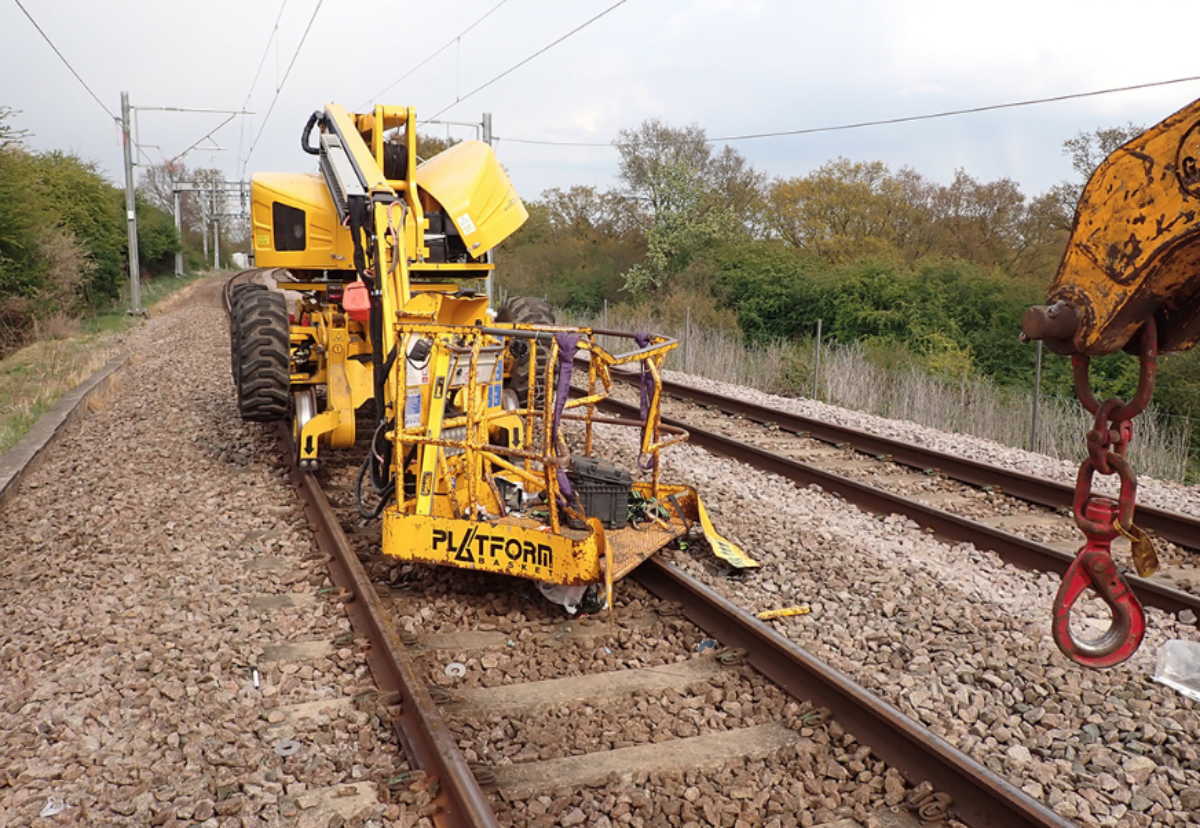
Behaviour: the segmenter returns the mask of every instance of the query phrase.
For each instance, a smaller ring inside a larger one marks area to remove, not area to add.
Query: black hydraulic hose
[[[375,277],[370,288],[369,331],[372,347],[371,353],[373,366],[374,396],[376,407],[376,415],[381,423],[387,420],[387,413],[385,397],[385,387],[387,372],[385,368],[385,356],[382,351],[384,318],[381,286],[383,279],[378,275],[382,273],[380,258],[380,246],[374,236],[371,236]],[[398,401],[397,406],[402,405],[402,401]]]
[[[313,128],[323,119],[323,113],[320,111],[315,111],[309,118],[302,133],[301,142],[301,147],[305,153],[312,155],[319,155],[320,151],[319,147],[313,147],[309,145],[309,139]]]
[[[368,508],[364,505],[362,494],[363,481],[367,474],[369,468],[373,466],[373,456],[369,454],[360,468],[355,488],[355,500],[356,506],[361,516],[366,519],[371,520],[378,518],[395,492],[395,480],[390,480],[380,493],[380,500],[374,507]]]
[[[385,434],[390,422],[385,420],[380,422],[372,436],[366,457],[358,473],[355,488],[355,502],[360,515],[367,519],[376,519],[395,492],[395,478],[386,475],[391,464],[392,446],[384,440],[381,447],[380,437]],[[381,498],[374,508],[367,508],[363,501],[363,481],[369,476],[372,489]]]
[[[391,478],[387,476],[387,471],[390,467],[392,455],[392,446],[386,443],[380,448],[379,441],[380,437],[391,423],[385,420],[380,422],[372,437],[368,458],[370,465],[370,477],[373,489],[378,493],[382,491],[393,482]]]

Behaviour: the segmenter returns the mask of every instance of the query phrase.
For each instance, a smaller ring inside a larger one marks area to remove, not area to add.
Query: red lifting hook
[[[1146,624],[1144,612],[1137,598],[1117,568],[1110,554],[1111,543],[1119,534],[1113,523],[1118,517],[1118,504],[1110,498],[1088,495],[1083,511],[1087,519],[1084,531],[1087,541],[1065,574],[1053,604],[1053,637],[1060,650],[1071,660],[1090,668],[1107,668],[1127,660],[1138,648],[1145,634]],[[1108,605],[1112,615],[1112,622],[1108,630],[1097,639],[1080,641],[1073,636],[1070,627],[1070,613],[1077,599],[1089,587]]]

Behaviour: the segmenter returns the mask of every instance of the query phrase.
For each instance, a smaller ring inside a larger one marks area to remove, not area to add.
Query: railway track
[[[611,806],[643,807],[618,792],[630,782],[658,792],[644,803],[666,801],[663,814],[721,822],[730,813],[776,815],[778,824],[796,824],[798,809],[826,822],[851,816],[870,821],[908,804],[918,819],[937,822],[953,816],[973,826],[1070,824],[926,729],[669,564],[655,560],[641,568],[612,620],[563,621],[530,590],[513,599],[511,580],[457,571],[402,565],[378,556],[378,528],[362,524],[353,507],[354,461],[313,474],[292,471],[339,593],[357,629],[369,642],[368,660],[380,689],[377,705],[391,719],[412,763],[426,775],[408,786],[428,815],[444,825],[495,825],[498,811],[510,822],[547,823],[548,815],[576,825],[589,818],[581,806],[608,799]],[[764,769],[777,784],[746,790]],[[279,428],[280,443],[289,443],[287,428]],[[334,491],[332,505],[318,480]],[[462,581],[475,586],[463,596]],[[494,612],[480,610],[480,597]]]
[[[318,474],[293,472],[330,565],[337,592],[364,640],[379,694],[365,703],[394,725],[416,774],[395,778],[390,796],[418,807],[438,825],[602,824],[635,817],[647,824],[823,824],[849,818],[868,825],[959,820],[969,825],[1069,825],[1073,810],[1041,805],[1041,786],[1023,783],[1006,762],[973,760],[941,736],[950,730],[918,708],[912,718],[796,645],[787,624],[775,631],[678,567],[657,558],[640,568],[619,591],[613,628],[606,617],[567,619],[528,583],[468,572],[407,564],[381,557],[378,526],[359,519],[352,495],[361,449],[327,454]],[[1170,736],[1166,744],[1178,773],[1189,779],[1193,769]],[[901,627],[893,651],[908,652]],[[880,633],[872,630],[865,645],[876,651]],[[705,433],[689,424],[695,444]]]
[[[664,405],[662,423],[689,430],[692,444],[782,476],[800,485],[817,485],[872,513],[905,515],[944,539],[972,544],[999,554],[1003,560],[1019,567],[1064,574],[1082,542],[1069,511],[1071,489],[1057,483],[762,406],[665,380],[663,393],[677,402]],[[1160,574],[1148,579],[1125,575],[1143,604],[1175,613],[1189,611],[1200,617],[1200,598],[1194,590],[1194,570],[1185,547],[1159,543],[1165,566]],[[1189,516],[1150,507],[1138,507],[1138,522],[1193,549],[1200,546],[1200,521]],[[637,404],[610,398],[602,405],[606,412],[637,420]],[[1121,539],[1113,548],[1127,555],[1127,542]],[[636,378],[613,374],[631,385]]]
[[[748,767],[776,768],[783,784],[758,788],[756,810],[770,806],[781,817],[799,804],[785,782],[811,777],[811,763],[828,765],[816,787],[841,779],[810,811],[826,810],[824,822],[883,813],[904,824],[940,821],[952,815],[970,825],[1068,825],[995,774],[671,565],[654,559],[634,573],[635,586],[624,587],[612,629],[604,616],[568,620],[528,584],[488,575],[402,564],[380,556],[378,531],[357,518],[353,492],[354,460],[325,469],[302,480],[310,513],[338,522],[343,543],[338,560],[364,563],[372,585],[353,588],[383,609],[404,648],[397,656],[411,660],[406,672],[421,680],[470,765],[476,783],[485,783],[503,823],[532,824],[549,815],[572,824],[570,815],[610,796],[615,802],[623,785],[640,784],[656,790],[654,800],[670,802],[668,814],[686,814],[718,824],[723,809],[748,803],[706,792],[755,784]],[[705,790],[705,803],[694,807],[684,794],[689,790]],[[314,508],[326,491],[333,505]],[[460,782],[475,796],[471,778]],[[848,781],[865,774],[869,783]]]
[[[718,394],[681,383],[663,380],[664,394],[676,400],[685,401],[759,424],[793,437],[810,438],[823,444],[841,447],[856,454],[855,459],[863,462],[885,457],[887,462],[906,467],[920,473],[932,470],[941,476],[1054,510],[1069,510],[1073,505],[1074,487],[1058,482],[835,424],[766,407],[745,400]],[[1138,523],[1161,539],[1193,549],[1200,547],[1200,519],[1147,505],[1138,505]],[[619,376],[622,381],[631,382],[631,377]]]

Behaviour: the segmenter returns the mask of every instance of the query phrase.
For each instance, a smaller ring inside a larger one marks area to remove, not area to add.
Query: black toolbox
[[[628,471],[616,468],[611,462],[599,458],[581,457],[571,457],[568,476],[585,516],[598,518],[605,529],[624,528],[627,522],[628,506],[632,483],[631,475]],[[572,519],[569,524],[572,528],[579,529],[586,528],[582,522]]]

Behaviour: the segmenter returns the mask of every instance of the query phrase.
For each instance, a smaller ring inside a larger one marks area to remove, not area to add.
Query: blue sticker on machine
[[[501,384],[492,384],[489,389],[488,400],[487,407],[498,407],[501,403]]]
[[[406,395],[405,416],[405,428],[411,428],[421,425],[421,411],[422,403],[420,391],[411,391]]]

